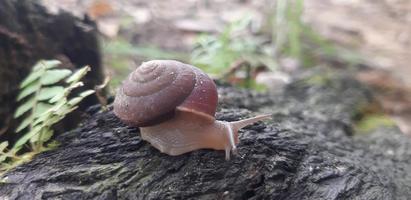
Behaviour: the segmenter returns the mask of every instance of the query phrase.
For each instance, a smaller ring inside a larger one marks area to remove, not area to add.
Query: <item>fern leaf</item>
[[[31,138],[33,137],[40,132],[43,127],[41,126],[35,126],[35,127],[23,136],[14,144],[13,149],[21,149],[22,146],[27,143],[30,139]]]
[[[2,154],[1,156],[0,154],[0,163],[6,160],[8,156],[6,154]]]
[[[21,131],[27,127],[32,123],[32,118],[30,117],[26,118],[19,124],[20,125],[16,128],[16,132],[20,132]]]
[[[7,141],[3,141],[5,142],[0,143],[0,163],[4,162],[13,152],[11,151],[6,152],[6,148],[7,148],[9,144]]]
[[[76,105],[84,98],[82,97],[75,97],[71,99],[68,101],[68,103],[71,107],[72,106]]]
[[[52,69],[59,65],[61,61],[53,60],[48,61],[42,60],[35,65],[30,75],[24,80],[20,86],[21,90],[17,99],[23,103],[16,110],[14,117],[26,116],[24,117],[17,128],[16,133],[25,130],[29,131],[19,138],[13,146],[7,153],[3,153],[7,147],[9,143],[0,143],[0,163],[4,162],[8,157],[15,156],[19,156],[23,159],[31,159],[29,158],[23,158],[26,154],[31,156],[33,152],[22,154],[17,154],[25,144],[31,141],[34,152],[45,151],[44,143],[50,140],[54,131],[50,128],[65,117],[69,113],[78,108],[77,104],[86,97],[94,93],[94,90],[87,90],[82,92],[75,97],[68,100],[67,98],[73,89],[85,85],[80,81],[91,68],[86,66],[73,73],[69,70],[65,69]],[[65,79],[66,87],[60,86],[53,85]],[[27,129],[28,125],[32,128]],[[30,116],[28,113],[30,110]]]
[[[54,103],[60,100],[65,97],[66,92],[62,92],[64,93],[60,93],[56,95],[49,100],[49,103]]]
[[[51,111],[51,109],[49,110],[45,113],[42,114],[35,119],[34,122],[30,123],[34,126],[40,125],[39,124],[44,122],[50,118],[51,116],[52,109]]]
[[[36,81],[31,83],[30,84],[23,88],[21,92],[19,94],[17,98],[17,101],[19,101],[28,96],[34,93],[38,90],[40,89],[40,85],[39,82]]]
[[[47,103],[41,102],[39,102],[36,107],[36,109],[34,113],[33,114],[34,117],[37,117],[43,114],[47,111],[52,108],[52,105]]]
[[[71,106],[77,105],[80,102],[86,97],[94,93],[96,91],[92,90],[89,90],[85,91],[79,94],[79,96],[73,98],[68,101],[68,104]]]
[[[36,101],[37,100],[33,97],[31,98],[18,107],[16,111],[15,110],[14,118],[17,118],[22,115],[28,111],[35,105]]]
[[[81,92],[79,95],[79,96],[84,97],[86,97],[90,95],[95,93],[95,91],[93,90],[88,90]]]
[[[5,142],[0,143],[0,153],[3,153],[7,147],[8,145],[8,141],[3,141]]]
[[[34,68],[33,70],[28,77],[25,78],[20,85],[20,88],[24,88],[41,77],[44,73],[45,72],[41,70],[39,71],[34,71]]]
[[[37,134],[30,138],[30,142],[33,143],[38,142],[40,139],[40,142],[45,142],[49,140],[52,136],[53,134],[53,130],[49,129],[45,130],[40,134]],[[41,139],[40,137],[41,134]]]
[[[53,69],[55,70],[50,70],[45,72],[43,76],[41,77],[40,81],[42,85],[47,85],[54,84],[62,80],[68,76],[72,73],[70,70],[66,69]]]
[[[54,86],[52,87],[42,88],[37,96],[37,100],[41,101],[42,100],[48,100],[59,94],[64,93],[64,87],[60,86]]]
[[[77,82],[83,77],[87,74],[87,72],[91,70],[92,69],[88,66],[86,66],[82,68],[77,71],[68,78],[66,80],[67,83],[73,83]]]
[[[61,64],[61,62],[57,60],[41,60],[39,61],[34,65],[33,70],[35,71],[39,70],[43,68],[44,69],[49,69],[54,68]]]

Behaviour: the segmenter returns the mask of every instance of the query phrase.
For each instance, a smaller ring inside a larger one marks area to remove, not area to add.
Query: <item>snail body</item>
[[[236,150],[236,146],[239,142],[238,135],[238,130],[243,127],[256,122],[270,117],[270,115],[262,115],[247,119],[233,122],[228,122],[215,120],[215,114],[218,101],[218,96],[216,86],[212,79],[196,67],[176,61],[170,60],[154,60],[144,63],[129,75],[117,92],[114,103],[114,111],[115,115],[128,125],[140,127],[141,137],[162,152],[171,155],[179,155],[199,149],[206,149],[225,150],[226,154],[226,159],[230,159],[230,152]]]

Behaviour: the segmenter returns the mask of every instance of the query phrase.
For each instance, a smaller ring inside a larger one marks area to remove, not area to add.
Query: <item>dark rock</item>
[[[5,199],[188,199],[385,199],[408,199],[411,195],[411,139],[402,134],[396,129],[382,129],[375,134],[353,136],[352,114],[369,101],[371,97],[363,87],[351,79],[331,77],[331,84],[310,85],[305,80],[298,80],[287,87],[284,94],[274,97],[261,95],[274,103],[262,105],[251,105],[253,109],[266,113],[275,112],[272,120],[251,125],[242,130],[239,154],[228,161],[224,161],[224,151],[201,150],[174,157],[161,153],[140,139],[137,128],[128,127],[118,120],[111,111],[105,112],[97,112],[79,127],[58,137],[62,145],[54,150],[40,154],[30,162],[7,173],[4,177],[4,183],[0,187],[0,198]],[[238,106],[242,102],[233,102],[230,107],[229,99],[252,102],[250,93],[231,88],[225,88],[225,93],[232,97],[226,97],[226,104],[218,111],[217,118],[230,121],[256,113],[246,110],[247,106]]]

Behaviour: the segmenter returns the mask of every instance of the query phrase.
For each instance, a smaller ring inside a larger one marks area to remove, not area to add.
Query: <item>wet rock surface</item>
[[[258,101],[249,91],[225,87],[219,90],[221,98],[225,99],[221,104],[216,117],[221,120],[231,121],[261,112],[266,113],[273,113],[273,119],[255,124],[242,129],[240,138],[239,153],[230,160],[224,161],[224,151],[201,150],[174,157],[163,154],[141,140],[137,128],[128,127],[118,120],[110,110],[106,112],[96,112],[96,107],[90,109],[90,117],[80,127],[56,138],[62,143],[57,149],[40,154],[30,162],[7,173],[0,187],[0,199],[7,199],[253,199],[407,199],[411,194],[411,139],[400,133],[398,129],[383,127],[371,134],[355,135],[352,117],[362,105],[369,103],[372,98],[362,86],[353,80],[342,77],[331,77],[325,81],[313,83],[310,79],[298,79],[288,86],[283,93],[275,96],[259,95]],[[255,102],[266,102],[260,105]],[[254,102],[245,104],[241,102]]]

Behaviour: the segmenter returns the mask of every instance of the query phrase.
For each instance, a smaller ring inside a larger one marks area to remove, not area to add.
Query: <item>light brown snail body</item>
[[[263,119],[271,117],[268,115],[262,115],[247,119],[234,122],[228,122],[215,120],[215,113],[218,101],[218,96],[215,84],[207,75],[197,68],[193,66],[176,61],[170,60],[154,60],[144,63],[129,75],[118,91],[114,103],[114,112],[121,120],[130,125],[140,127],[142,139],[146,140],[162,152],[171,155],[178,155],[199,149],[206,149],[225,150],[226,154],[226,159],[230,159],[230,151],[236,151],[236,146],[239,142],[238,135],[238,130],[243,127]]]

